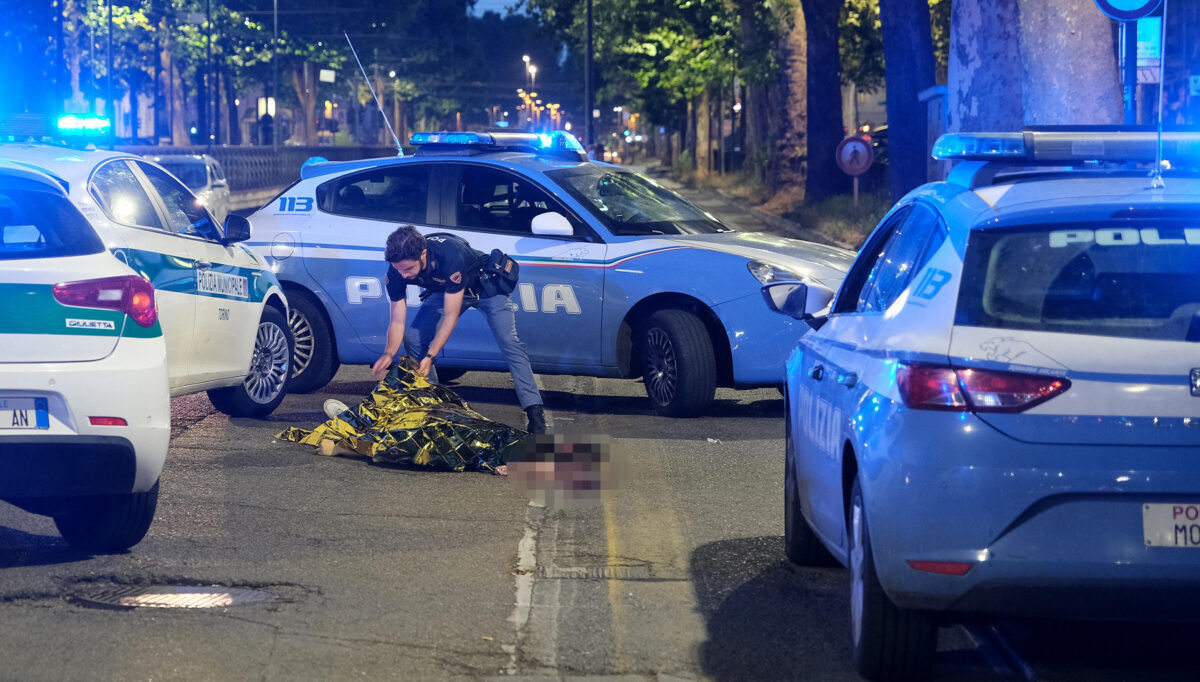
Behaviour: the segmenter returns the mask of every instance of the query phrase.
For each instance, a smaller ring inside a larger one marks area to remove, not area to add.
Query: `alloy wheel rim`
[[[291,376],[296,377],[305,371],[311,363],[315,348],[315,338],[312,326],[306,316],[299,312],[294,307],[289,310],[288,322],[293,336],[293,363]]]
[[[244,388],[251,399],[260,404],[271,403],[283,390],[289,375],[290,360],[287,339],[283,331],[278,325],[268,322],[262,322],[259,326],[249,372],[244,381]]]
[[[861,641],[865,592],[864,564],[865,556],[863,545],[862,520],[862,508],[856,499],[851,508],[851,546],[850,550],[851,586],[851,614],[853,638],[855,646]]]
[[[659,328],[653,328],[647,333],[646,373],[645,380],[651,397],[660,405],[668,405],[676,395],[678,377],[678,367],[673,345],[667,334]]]

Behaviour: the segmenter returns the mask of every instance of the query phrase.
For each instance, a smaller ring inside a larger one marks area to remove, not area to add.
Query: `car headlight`
[[[808,279],[798,273],[773,263],[757,259],[748,261],[747,266],[749,271],[761,285],[768,285],[781,282],[804,282]]]

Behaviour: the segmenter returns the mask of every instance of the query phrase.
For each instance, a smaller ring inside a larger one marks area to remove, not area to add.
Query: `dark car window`
[[[92,193],[98,200],[102,209],[109,218],[117,223],[162,229],[163,226],[154,205],[130,166],[123,159],[104,164],[92,175],[91,186]]]
[[[1200,342],[1200,229],[1192,222],[1153,221],[1033,225],[973,230],[968,240],[956,314],[956,325],[1177,341]]]
[[[16,188],[0,180],[0,260],[60,257],[99,253],[105,251],[103,243],[93,229],[65,197],[34,188]]]
[[[396,165],[347,176],[335,181],[323,184],[318,190],[317,195],[321,210],[334,214],[399,223],[426,223],[430,183],[431,167],[427,165]]]
[[[208,239],[216,239],[221,237],[210,216],[195,196],[173,177],[160,169],[147,163],[138,162],[139,167],[163,201],[171,230],[180,234],[204,237]]]
[[[539,214],[556,209],[554,202],[546,192],[528,180],[496,169],[477,167],[463,167],[460,174],[456,192],[456,226],[517,234],[532,234],[531,220]]]
[[[190,190],[197,191],[206,189],[209,181],[205,162],[197,159],[168,159],[159,160],[160,165],[186,185]]]
[[[547,175],[578,201],[615,235],[702,234],[732,231],[713,216],[676,194],[637,174],[598,164],[584,164],[575,168],[547,171]]]
[[[905,219],[892,231],[879,254],[859,295],[856,311],[861,312],[882,312],[894,303],[907,286],[913,275],[923,267],[925,262],[942,242],[946,235],[936,214],[926,207],[918,204],[914,206]]]

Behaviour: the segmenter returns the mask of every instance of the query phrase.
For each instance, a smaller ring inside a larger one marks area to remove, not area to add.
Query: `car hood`
[[[669,237],[669,241],[694,248],[702,248],[770,262],[793,270],[807,278],[834,289],[841,283],[856,254],[848,250],[812,242],[786,238],[760,232],[726,232],[700,235],[685,235]]]

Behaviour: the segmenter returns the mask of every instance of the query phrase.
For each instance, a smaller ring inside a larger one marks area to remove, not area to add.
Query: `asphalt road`
[[[678,420],[652,415],[639,382],[541,375],[547,405],[558,432],[610,437],[612,457],[624,467],[607,500],[586,508],[534,507],[512,481],[489,475],[384,468],[359,459],[316,455],[311,448],[273,439],[286,426],[310,427],[324,420],[320,405],[331,396],[353,404],[374,386],[363,367],[347,367],[318,394],[289,396],[269,421],[232,419],[214,412],[203,394],[173,400],[173,440],[163,476],[158,514],[146,539],[127,554],[93,555],[66,547],[49,520],[0,504],[0,680],[266,680],[389,679],[535,680],[574,679],[857,680],[849,662],[847,578],[842,568],[796,569],[784,559],[782,541],[783,400],[774,389],[739,392],[722,389],[708,417]],[[1195,680],[1196,626],[982,622],[942,628],[933,680]],[[272,601],[205,608],[100,608],[90,601],[106,594],[160,585],[205,587],[237,597],[270,597]],[[523,425],[507,373],[470,372],[452,385],[475,409],[500,422]]]

